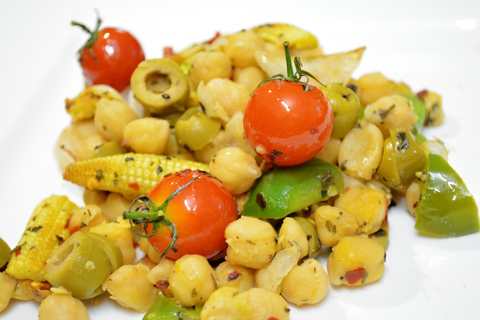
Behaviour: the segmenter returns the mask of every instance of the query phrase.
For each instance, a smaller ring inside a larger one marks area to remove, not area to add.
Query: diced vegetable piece
[[[48,260],[45,269],[45,277],[52,285],[65,288],[72,293],[72,295],[80,299],[88,299],[97,296],[102,293],[102,284],[114,270],[115,264],[121,261],[121,255],[118,248],[112,243],[108,244],[108,250],[105,249],[107,239],[103,242],[99,241],[99,237],[93,236],[89,233],[79,231],[73,235],[52,253],[51,257]],[[115,250],[119,252],[115,256],[120,260],[114,262],[110,253]]]
[[[89,230],[92,233],[100,235],[105,237],[117,246],[121,250],[123,264],[133,264],[136,258],[135,250],[133,242],[133,237],[129,222],[124,220],[116,220],[118,221],[108,223],[104,223],[97,226],[93,227]]]
[[[308,247],[308,257],[313,257],[317,256],[321,248],[321,246],[315,225],[315,223],[311,220],[307,218],[301,217],[294,217],[294,218],[302,228],[306,235],[307,235]]]
[[[302,258],[308,254],[308,245],[307,235],[302,228],[298,222],[294,219],[290,217],[286,217],[283,222],[278,234],[277,247],[278,251],[292,246],[296,246],[300,251],[300,257]]]
[[[0,313],[6,309],[7,308],[14,293],[17,281],[16,280],[5,273],[1,272],[0,275]]]
[[[178,159],[173,157],[156,155],[147,155],[141,154],[129,153],[127,154],[117,155],[77,162],[70,165],[65,169],[64,175],[64,179],[80,185],[90,189],[108,191],[120,193],[127,197],[134,197],[148,192],[164,175],[186,169],[199,170],[208,171],[208,166],[203,164],[191,161]]]
[[[340,170],[334,166],[318,159],[314,159],[300,166],[285,168],[276,168],[264,175],[252,190],[242,213],[243,215],[277,219],[282,218],[289,214],[336,195],[343,190],[343,178]]]
[[[211,118],[204,114],[200,107],[188,109],[177,121],[175,125],[175,132],[177,139],[180,144],[188,146],[188,148],[195,151],[201,149],[213,140],[220,130],[221,126],[220,122]]]
[[[89,320],[88,311],[86,307],[80,300],[76,299],[71,296],[67,294],[53,294],[48,297],[42,301],[39,307],[39,320]]]
[[[383,276],[384,270],[384,257],[385,251],[384,247],[374,240],[361,236],[345,237],[333,248],[328,260],[328,272],[331,284],[337,286],[344,285],[350,287],[362,286],[377,281]]]
[[[474,199],[468,190],[462,179],[448,163],[445,159],[438,155],[431,154],[428,159],[427,172],[427,179],[423,186],[420,201],[415,209],[416,221],[415,226],[419,233],[426,236],[441,237],[459,236],[474,233],[479,231],[479,224],[478,209]]]
[[[7,264],[10,259],[11,254],[11,250],[7,243],[2,239],[0,237],[0,269],[1,269]]]
[[[391,136],[385,140],[384,144],[382,161],[381,162],[377,172],[386,185],[394,189],[405,192],[406,189],[409,185],[416,177],[416,173],[424,170],[426,165],[427,159],[426,153],[421,145],[417,143],[415,138],[410,132],[400,131],[392,131]]]
[[[43,200],[35,209],[27,225],[23,235],[17,246],[14,250],[6,271],[7,273],[17,279],[27,279],[39,281],[44,280],[44,266],[51,253],[70,235],[66,228],[73,210],[78,207],[65,196],[58,196],[54,195]]]
[[[266,24],[258,26],[252,29],[256,33],[265,41],[270,42],[281,47],[286,40],[292,48],[297,49],[313,49],[318,47],[318,41],[315,36],[311,33],[296,26],[290,24],[282,23],[276,23],[274,24]]]
[[[143,320],[200,320],[200,315],[201,309],[197,308],[193,309],[183,307],[175,302],[174,300],[164,296],[165,295],[159,295],[155,302],[147,313],[143,318]]]

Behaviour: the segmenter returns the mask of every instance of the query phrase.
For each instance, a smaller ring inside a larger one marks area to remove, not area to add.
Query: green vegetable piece
[[[173,300],[162,295],[159,295],[155,302],[147,313],[142,320],[200,320],[200,313],[201,309],[197,308],[195,309],[191,309],[185,308],[179,305]]]
[[[118,142],[114,141],[110,141],[102,144],[96,147],[94,151],[94,156],[95,158],[100,157],[104,157],[118,154],[122,154],[127,152],[127,150],[121,146]]]
[[[0,269],[4,267],[8,262],[10,259],[11,254],[11,250],[7,243],[2,239],[0,237]]]
[[[318,159],[314,159],[300,166],[285,168],[276,168],[264,175],[252,190],[242,213],[244,215],[265,218],[279,219],[284,217],[293,212],[298,211],[320,201],[322,201],[336,195],[343,190],[343,177],[340,170],[335,166]]]
[[[416,126],[417,130],[421,130],[424,126],[425,120],[426,120],[427,112],[426,107],[424,102],[415,95],[405,95],[405,96],[411,103],[414,111],[417,117],[417,121]]]
[[[175,125],[175,132],[179,143],[186,146],[190,149],[195,151],[201,149],[214,139],[220,130],[221,126],[220,122],[210,118],[204,113],[200,107],[188,109],[177,121]]]
[[[45,268],[46,280],[55,286],[61,286],[71,292],[74,297],[81,299],[87,299],[95,297],[102,293],[101,287],[110,274],[114,271],[114,263],[112,259],[113,255],[105,250],[105,245],[110,240],[101,241],[98,237],[86,232],[79,231],[74,234],[52,253]],[[108,250],[115,250],[119,251],[118,247],[111,243]],[[119,252],[114,255],[121,258],[121,253]]]
[[[419,203],[415,211],[416,217],[416,228],[420,234],[433,237],[444,237],[459,236],[474,233],[479,231],[479,224],[478,209],[474,199],[468,190],[461,178],[448,163],[445,159],[438,155],[430,154],[428,160],[427,175],[427,179],[423,186],[421,198]]]

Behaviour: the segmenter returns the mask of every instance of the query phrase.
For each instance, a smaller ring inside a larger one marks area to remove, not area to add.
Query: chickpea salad
[[[49,195],[36,206],[18,243],[9,245],[0,238],[0,314],[7,311],[12,300],[39,302],[39,320],[90,319],[88,307],[107,297],[123,308],[135,311],[146,320],[291,320],[290,307],[320,306],[331,290],[375,285],[384,275],[389,236],[388,209],[404,198],[418,236],[439,238],[465,236],[479,231],[478,208],[462,179],[448,163],[448,151],[441,140],[424,137],[422,129],[441,125],[444,120],[441,94],[431,90],[414,91],[407,83],[393,80],[378,72],[353,77],[366,47],[333,54],[325,53],[314,34],[293,25],[282,23],[261,25],[230,34],[216,33],[212,38],[180,50],[165,46],[163,57],[146,57],[139,40],[129,32],[115,27],[103,27],[99,16],[94,29],[75,21],[71,24],[87,33],[88,39],[77,53],[86,83],[84,89],[64,102],[71,120],[56,141],[55,153],[64,179],[83,188],[83,204],[74,203],[65,195]]]

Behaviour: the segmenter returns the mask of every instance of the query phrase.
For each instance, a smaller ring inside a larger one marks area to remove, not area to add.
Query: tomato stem
[[[286,62],[287,68],[287,78],[292,81],[296,81],[295,75],[293,69],[292,61],[291,56],[289,49],[289,44],[286,40],[283,44],[284,48]]]
[[[93,46],[97,39],[99,30],[102,23],[102,20],[99,14],[98,10],[95,10],[96,16],[96,24],[94,29],[92,30],[89,28],[83,23],[76,21],[71,21],[71,26],[78,27],[88,34],[90,35],[90,36],[85,43],[79,50],[79,52],[81,52],[86,48],[90,48]]]

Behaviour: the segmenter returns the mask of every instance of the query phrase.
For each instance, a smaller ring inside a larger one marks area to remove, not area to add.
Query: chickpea
[[[326,205],[316,209],[313,216],[315,220],[318,235],[321,243],[326,246],[333,246],[337,244],[340,239],[346,236],[355,235],[359,226],[356,217],[348,212],[332,206]]]
[[[83,194],[83,198],[85,205],[94,205],[99,206],[103,204],[106,201],[108,194],[107,192],[94,190],[85,189]]]
[[[409,212],[412,216],[415,216],[415,211],[421,197],[421,186],[419,182],[415,181],[410,184],[406,191],[405,197],[407,208]]]
[[[130,202],[121,195],[116,193],[109,193],[104,203],[100,205],[103,214],[107,221],[114,221],[118,218],[122,216],[123,212],[130,207]]]
[[[197,91],[199,99],[202,104],[205,108],[208,116],[213,118],[217,118],[225,123],[238,111],[244,111],[250,98],[247,90],[244,86],[236,83],[228,79],[213,79],[206,84],[199,85]]]
[[[279,294],[260,288],[253,288],[238,294],[234,299],[235,305],[243,307],[240,314],[242,316],[238,319],[261,320],[270,319],[285,320],[289,320],[289,310],[288,305],[284,299]]]
[[[328,276],[322,265],[316,260],[311,258],[306,260],[301,264],[293,267],[292,269],[283,280],[281,292],[282,296],[289,302],[298,306],[317,304],[325,298],[328,292],[329,284]]]
[[[231,73],[232,66],[229,57],[225,53],[218,51],[204,51],[196,54],[192,59],[191,68],[189,73],[189,77],[192,83],[194,88],[196,88],[200,82],[207,82],[215,78],[229,78]]]
[[[337,163],[341,142],[339,139],[331,138],[324,147],[317,155],[316,157],[320,159],[330,163],[335,164]]]
[[[123,134],[123,144],[128,146],[133,149],[136,153],[157,154],[163,154],[165,151],[167,146],[170,130],[168,121],[160,119],[147,117],[148,118],[137,119],[132,121],[126,125]]]
[[[167,295],[171,295],[169,288],[169,284],[168,280],[171,273],[174,265],[174,261],[164,258],[162,258],[159,263],[152,268],[151,269],[148,275],[148,280],[158,288],[162,291],[162,293]]]
[[[236,266],[231,264],[227,261],[226,261],[219,264],[215,270],[215,276],[216,282],[218,287],[232,287],[236,288],[240,291],[245,291],[253,287],[254,287],[254,277],[253,272],[249,269],[240,266]]]
[[[146,312],[153,303],[157,295],[157,291],[154,287],[152,283],[148,280],[149,268],[141,263],[136,265],[125,265],[116,270],[106,281],[103,285],[103,288],[110,293],[112,299],[122,306],[140,312]]]
[[[359,78],[355,83],[358,89],[358,94],[363,105],[368,105],[372,103],[385,96],[396,94],[410,94],[411,92],[410,88],[406,84],[402,83],[397,83],[385,77],[382,73],[377,72],[373,73],[366,74]]]
[[[255,161],[254,157],[237,147],[227,147],[218,151],[212,159],[209,165],[210,173],[217,178],[224,184],[226,188],[234,194],[240,194],[249,190],[257,178],[261,176],[261,170]]]
[[[107,140],[111,140],[121,142],[123,135],[124,129],[128,123],[136,119],[137,115],[124,101],[101,99],[97,104],[94,120],[97,131]]]
[[[239,292],[238,288],[230,287],[221,287],[212,293],[209,297],[202,309],[200,317],[201,320],[236,320],[243,319],[241,316],[241,311],[235,303],[235,297]]]
[[[48,297],[41,302],[39,309],[39,320],[88,320],[89,318],[88,312],[86,307],[80,300],[76,299],[69,295],[65,294],[53,294]]]
[[[300,258],[301,258],[309,254],[309,245],[306,234],[300,224],[293,218],[288,217],[283,220],[283,222],[279,232],[277,250],[281,250],[285,248],[293,246],[297,246],[300,250]]]
[[[346,237],[340,240],[338,244],[333,248],[328,260],[328,271],[330,282],[336,286],[344,285],[349,287],[362,286],[377,281],[383,276],[384,268],[384,257],[385,251],[384,247],[375,240],[362,236],[356,236],[352,237]]]
[[[175,298],[177,300],[184,306],[188,306],[201,305],[205,303],[212,292],[214,292],[216,288],[214,272],[205,257],[198,255],[185,255],[176,261],[170,274],[169,279],[170,290]]]
[[[383,136],[381,131],[374,125],[370,123],[361,123],[359,127],[353,128],[345,137],[340,146],[338,157],[338,161],[341,169],[345,171],[348,175],[366,180],[370,180],[380,164],[383,150]]]
[[[233,66],[237,67],[241,67],[256,66],[255,54],[256,50],[261,47],[263,43],[261,38],[257,34],[252,31],[243,31],[230,35],[227,39],[227,43],[224,49],[226,54],[231,59]]]
[[[7,273],[2,272],[0,275],[0,313],[6,309],[7,308],[14,293],[17,281],[13,278],[6,274]]]
[[[87,205],[82,208],[75,208],[73,211],[68,224],[69,229],[73,229],[77,228],[79,229],[83,227],[92,227],[100,224],[105,222],[105,219],[101,211],[101,208],[95,205]]]
[[[90,232],[102,235],[111,240],[115,244],[117,245],[121,252],[123,257],[123,264],[131,264],[135,262],[136,258],[136,254],[135,249],[133,243],[133,237],[132,233],[130,229],[130,224],[126,221],[119,218],[116,222],[104,223],[91,228]]]
[[[242,216],[241,218],[229,224],[225,231],[225,235],[228,246],[226,259],[229,263],[255,269],[259,269],[264,267],[270,263],[276,251],[276,233],[274,229],[269,223],[256,218],[246,216]]]
[[[335,206],[344,212],[348,212],[356,218],[358,225],[358,232],[369,234],[371,234],[379,230],[385,219],[388,207],[387,198],[384,192],[377,189],[366,187],[352,187],[341,193],[335,202]]]
[[[261,82],[267,78],[264,72],[260,68],[253,66],[242,68],[235,68],[233,78],[235,82],[242,85],[246,87],[246,88],[250,94],[258,87]]]

